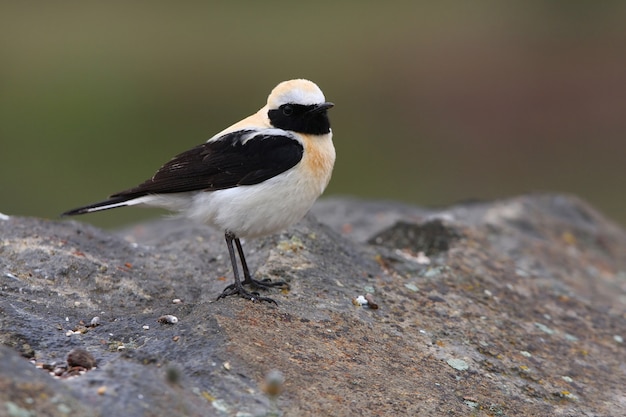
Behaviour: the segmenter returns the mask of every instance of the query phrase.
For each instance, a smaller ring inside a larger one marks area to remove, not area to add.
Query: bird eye
[[[284,116],[291,116],[293,113],[293,107],[289,105],[283,105],[282,107],[281,105],[282,112]]]

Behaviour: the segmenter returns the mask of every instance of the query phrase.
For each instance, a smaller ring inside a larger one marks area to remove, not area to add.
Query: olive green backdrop
[[[626,2],[532,1],[506,2],[501,1],[379,2],[360,1],[256,2],[3,2],[0,6],[0,213],[55,218],[64,210],[98,200],[146,179],[168,158],[211,137],[216,132],[262,106],[271,88],[281,80],[303,76],[316,81],[336,106],[331,112],[338,157],[335,173],[327,194],[347,194],[373,198],[395,199],[423,205],[439,205],[467,199],[485,199],[535,191],[561,191],[580,195],[620,222],[626,221]],[[111,228],[161,213],[133,208],[85,216],[80,219]]]

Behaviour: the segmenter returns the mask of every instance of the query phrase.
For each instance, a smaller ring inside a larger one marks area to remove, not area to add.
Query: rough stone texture
[[[468,203],[449,208],[429,210],[392,203],[337,199],[320,202],[308,218],[283,234],[245,243],[250,263],[258,277],[289,280],[292,290],[269,292],[279,305],[259,304],[236,298],[214,301],[232,278],[221,233],[179,221],[162,220],[112,234],[80,223],[13,217],[0,220],[0,345],[0,416],[250,416],[402,416],[617,416],[626,415],[626,233],[580,200],[570,196],[534,195],[487,203]],[[95,356],[97,366],[90,370],[66,369],[66,354],[79,347]],[[275,398],[263,392],[263,380],[271,370],[280,370],[285,378],[282,394]],[[354,297],[371,293],[378,309],[353,304]],[[157,321],[164,313],[177,316],[177,324],[162,324]],[[42,366],[62,376],[55,379]],[[89,324],[98,315],[99,326]]]

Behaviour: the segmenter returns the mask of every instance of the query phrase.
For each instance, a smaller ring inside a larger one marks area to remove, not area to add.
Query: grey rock
[[[269,292],[279,306],[253,303],[239,298],[215,299],[232,278],[222,232],[176,220],[160,220],[112,233],[73,221],[55,221],[11,216],[0,220],[0,345],[0,415],[184,416],[467,415],[531,416],[536,415],[626,415],[626,352],[620,338],[626,337],[626,232],[579,199],[561,195],[531,195],[501,201],[467,203],[440,209],[425,209],[396,203],[340,199],[322,200],[307,218],[283,234],[243,243],[256,277],[289,281],[291,290]],[[89,370],[67,365],[67,354],[81,348],[97,365]],[[268,375],[280,374],[282,387],[267,388]],[[376,303],[359,306],[352,301],[361,295]],[[461,371],[450,366],[451,361],[466,364]],[[179,320],[162,320],[169,314]]]

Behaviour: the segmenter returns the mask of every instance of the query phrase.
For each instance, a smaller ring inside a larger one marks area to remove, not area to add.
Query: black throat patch
[[[268,116],[273,127],[285,130],[293,131],[299,133],[317,135],[323,135],[330,132],[330,123],[326,109],[319,109],[314,105],[288,104],[284,104],[277,109],[269,110]]]

